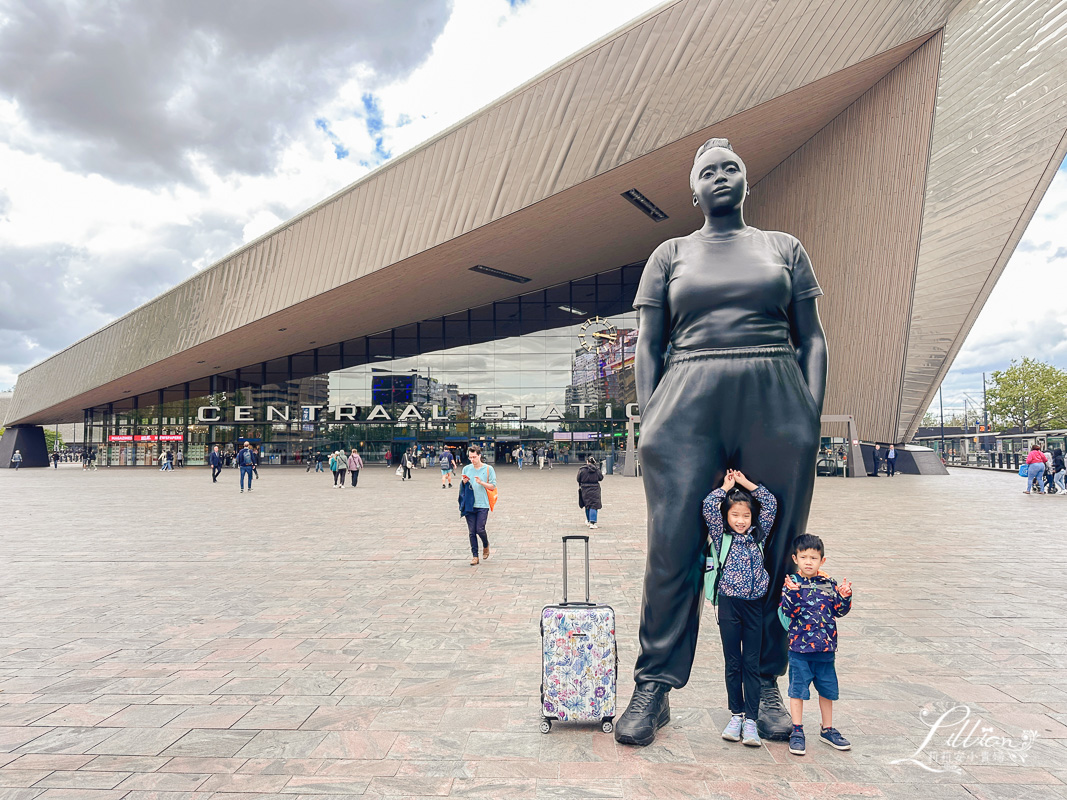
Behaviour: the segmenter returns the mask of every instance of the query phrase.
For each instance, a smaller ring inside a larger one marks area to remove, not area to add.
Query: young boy
[[[795,538],[793,559],[799,574],[786,576],[779,612],[783,625],[787,627],[789,644],[789,683],[788,692],[793,729],[789,739],[789,749],[792,754],[804,755],[806,751],[803,727],[803,701],[810,699],[809,686],[813,682],[818,693],[822,724],[820,740],[839,750],[849,750],[851,745],[832,725],[832,705],[839,695],[835,663],[837,644],[836,618],[846,615],[851,608],[852,586],[846,579],[841,585],[820,570],[825,561],[823,541],[817,536],[805,534]]]

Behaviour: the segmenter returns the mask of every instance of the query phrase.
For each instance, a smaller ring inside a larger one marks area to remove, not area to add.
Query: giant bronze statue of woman
[[[670,718],[668,692],[687,684],[692,667],[703,600],[704,554],[708,531],[702,517],[702,500],[723,481],[726,469],[737,469],[766,486],[778,499],[778,518],[764,550],[771,585],[764,600],[759,731],[764,738],[787,738],[792,726],[777,685],[787,666],[787,644],[776,614],[793,539],[804,532],[811,502],[828,352],[815,300],[822,293],[805,250],[793,235],[746,226],[742,212],[748,189],[745,165],[725,139],[711,139],[698,149],[689,178],[694,202],[706,216],[704,226],[687,236],[666,241],[655,250],[645,266],[634,304],[639,313],[636,377],[641,419],[639,453],[648,508],[647,554],[634,694],[614,730],[618,742],[647,746]]]

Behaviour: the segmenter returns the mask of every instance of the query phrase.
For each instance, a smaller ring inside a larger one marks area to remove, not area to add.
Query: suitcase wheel
[[[550,732],[552,725],[551,721],[547,719],[543,719],[540,724],[540,732],[543,734],[547,734]]]
[[[607,733],[611,733],[613,730],[613,721],[605,719],[602,723],[602,728],[603,732]]]

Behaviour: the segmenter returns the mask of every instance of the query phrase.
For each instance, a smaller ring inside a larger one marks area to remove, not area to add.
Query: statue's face
[[[733,152],[724,148],[712,148],[702,154],[691,172],[693,193],[702,209],[706,214],[737,207],[743,203],[747,189],[746,169],[742,160]]]

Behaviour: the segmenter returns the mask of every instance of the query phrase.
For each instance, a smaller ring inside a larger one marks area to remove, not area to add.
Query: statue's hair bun
[[[734,152],[733,148],[727,138],[711,138],[698,148],[694,157],[694,165],[700,157],[706,151],[713,148],[723,148],[728,150]]]

